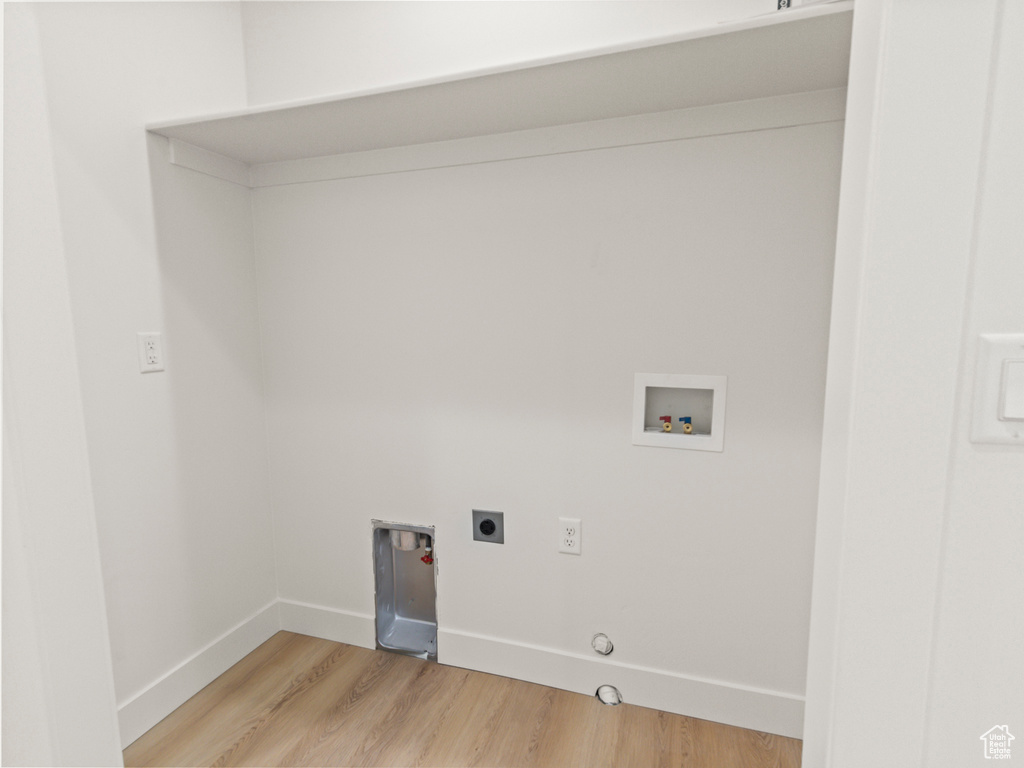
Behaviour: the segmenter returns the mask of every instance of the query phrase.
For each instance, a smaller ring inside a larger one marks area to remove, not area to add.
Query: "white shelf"
[[[846,1],[775,13],[629,49],[619,49],[499,71],[493,70],[387,89],[193,119],[165,122],[147,126],[152,132],[252,165],[362,152],[676,110],[846,87],[853,3]]]

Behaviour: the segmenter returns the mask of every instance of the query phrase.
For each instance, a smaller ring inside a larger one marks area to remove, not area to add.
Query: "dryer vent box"
[[[432,554],[436,552],[435,531],[434,526],[423,526],[372,520],[372,540],[374,571],[376,648],[436,661],[437,648],[436,570]]]

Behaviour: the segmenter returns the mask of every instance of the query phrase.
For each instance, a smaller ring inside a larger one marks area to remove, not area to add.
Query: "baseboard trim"
[[[727,682],[686,676],[666,671],[620,663],[609,657],[590,657],[453,630],[440,630],[438,638],[439,663],[480,671],[594,696],[598,685],[611,684],[618,688],[627,703],[759,731],[795,738],[802,738],[804,697],[781,692],[736,685]]]
[[[295,601],[280,599],[278,603],[280,622],[280,629],[292,632],[371,649],[375,647],[375,621],[373,616]]]
[[[600,684],[611,684],[620,689],[626,703],[794,738],[802,738],[804,697],[623,663],[610,657],[587,656],[456,630],[438,630],[438,663],[531,682],[592,696]],[[375,648],[374,616],[277,598],[118,707],[122,747],[126,747],[222,673],[281,630],[367,648]]]
[[[117,706],[122,748],[128,746],[196,693],[280,630],[276,599],[241,622],[141,691]]]

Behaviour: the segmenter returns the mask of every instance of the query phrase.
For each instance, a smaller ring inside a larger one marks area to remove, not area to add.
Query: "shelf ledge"
[[[810,92],[844,88],[847,82],[853,2],[845,0],[721,25],[632,48],[617,48],[580,56],[323,99],[260,108],[201,118],[157,123],[147,126],[148,131],[251,165],[257,165],[410,146]]]

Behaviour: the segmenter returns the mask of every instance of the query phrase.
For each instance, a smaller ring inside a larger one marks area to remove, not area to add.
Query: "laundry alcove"
[[[840,2],[754,19],[645,46],[301,103],[151,124],[149,130],[177,194],[231,195],[251,238],[258,302],[281,616],[285,627],[372,647],[374,584],[366,526],[370,518],[428,520],[444,543],[437,570],[437,658],[441,662],[592,693],[611,669],[629,702],[787,735],[800,735],[829,310],[852,4]],[[728,376],[728,434],[722,451],[659,451],[631,441],[634,375],[641,371]],[[472,542],[468,523],[473,508],[503,510],[506,541],[500,548]],[[558,555],[553,526],[562,515],[585,519],[586,538],[579,559]],[[615,658],[590,658],[589,639],[600,630],[615,639]],[[187,225],[168,195],[164,226]]]

